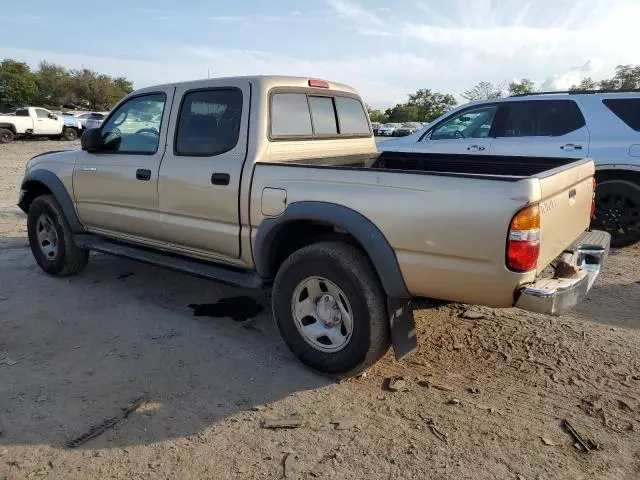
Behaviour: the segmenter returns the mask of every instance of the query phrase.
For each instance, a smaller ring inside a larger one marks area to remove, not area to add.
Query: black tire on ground
[[[0,144],[9,143],[14,140],[15,136],[14,134],[11,130],[3,128],[0,128]]]
[[[35,199],[29,209],[27,220],[28,239],[34,257],[39,266],[48,274],[59,277],[70,276],[78,273],[86,267],[89,257],[89,251],[78,247],[74,244],[72,232],[59,204],[52,195],[43,195]],[[49,242],[55,244],[55,253],[46,254],[41,245],[41,241],[38,234],[41,230],[42,218],[49,219],[53,230],[52,235],[55,234],[54,241]]]
[[[364,255],[360,250],[345,243],[332,241],[317,243],[300,249],[287,258],[278,271],[273,288],[272,301],[274,317],[283,339],[293,353],[306,365],[320,372],[333,375],[345,376],[357,374],[372,365],[388,351],[390,344],[390,332],[386,309],[386,298],[376,274]],[[293,296],[297,287],[306,279],[312,277],[322,277],[330,281],[343,291],[352,310],[353,330],[350,339],[341,350],[334,352],[324,352],[316,348],[306,341],[296,325],[292,307]]]
[[[632,181],[617,179],[604,180],[596,186],[596,213],[591,223],[592,228],[607,231],[612,235],[611,245],[616,248],[628,246],[640,241],[640,185]]]
[[[62,136],[65,140],[70,141],[76,140],[78,138],[78,134],[76,130],[72,128],[64,128],[62,134]]]

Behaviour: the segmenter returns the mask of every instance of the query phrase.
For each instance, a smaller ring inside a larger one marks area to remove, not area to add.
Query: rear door
[[[169,114],[174,87],[168,86],[131,96],[118,106],[101,127],[105,148],[97,152],[80,151],[74,170],[73,180],[74,194],[80,219],[92,230],[120,236],[137,237],[148,240],[162,240],[158,210],[158,172],[165,149]]]
[[[432,153],[461,154],[472,154],[477,155],[488,154],[490,149],[492,140],[490,135],[498,108],[497,104],[482,104],[464,110],[453,115],[437,124],[413,146],[413,151]]]
[[[544,100],[533,100],[511,101],[502,103],[496,117],[494,132],[495,137],[491,144],[491,155],[520,156],[540,156],[555,157],[584,158],[589,155],[589,132],[583,115],[575,101],[563,99],[546,99]]]
[[[174,246],[230,258],[239,258],[240,225],[238,204],[242,170],[247,152],[247,135],[250,106],[250,82],[239,80],[224,81],[218,87],[214,81],[178,86],[176,93],[176,105],[173,110],[170,126],[170,137],[160,171],[158,187],[163,236],[166,241]]]
[[[39,135],[56,135],[62,133],[61,122],[60,120],[51,118],[52,113],[47,110],[39,108],[34,108],[36,116],[34,120],[34,134]]]

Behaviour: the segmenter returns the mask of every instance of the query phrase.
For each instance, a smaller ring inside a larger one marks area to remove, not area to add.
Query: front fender
[[[61,207],[71,229],[75,233],[84,233],[84,228],[78,217],[71,197],[61,180],[52,171],[41,169],[37,169],[29,171],[23,180],[21,188],[23,192],[18,205],[25,213],[28,213],[29,206],[33,198],[29,197],[28,193],[34,184],[41,184],[47,187]]]

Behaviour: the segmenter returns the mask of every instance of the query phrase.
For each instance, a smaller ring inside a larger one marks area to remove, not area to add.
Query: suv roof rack
[[[575,90],[553,91],[548,91],[534,92],[511,95],[510,97],[520,97],[536,95],[566,94],[587,94],[610,93],[639,93],[640,89],[602,89],[598,90],[594,89],[585,89],[583,90]]]

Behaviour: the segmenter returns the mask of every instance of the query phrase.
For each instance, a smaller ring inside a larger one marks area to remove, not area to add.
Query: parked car
[[[396,128],[393,135],[396,136],[405,136],[409,135],[423,127],[422,123],[416,122],[408,122],[401,125],[400,127]]]
[[[74,140],[78,138],[80,130],[73,121],[69,124],[65,123],[64,117],[56,115],[48,110],[37,107],[23,107],[16,110],[14,115],[0,115],[0,143],[7,143],[19,137],[59,137],[68,140]]]
[[[79,118],[74,115],[67,112],[61,114],[63,121],[64,125],[68,127],[74,128],[78,133],[82,131],[83,128]]]
[[[602,92],[594,91],[533,94],[469,103],[447,113],[428,127],[402,139],[391,140],[379,144],[379,149],[387,151],[406,151],[459,154],[521,156],[548,156],[568,158],[590,157],[595,160],[597,184],[596,196],[597,210],[591,226],[610,232],[613,246],[620,247],[640,241],[640,92]]]
[[[380,126],[380,123],[378,122],[371,122],[371,124],[374,136],[377,135],[378,135],[378,130]]]
[[[280,333],[294,354],[313,369],[334,374],[356,373],[374,363],[392,344],[399,359],[417,346],[410,297],[421,296],[500,307],[516,306],[538,312],[559,314],[573,307],[588,293],[608,252],[609,234],[587,231],[593,203],[593,160],[560,158],[476,156],[462,163],[459,155],[378,153],[363,102],[355,90],[339,83],[298,77],[261,76],[214,79],[149,87],[125,96],[99,128],[84,131],[81,149],[39,155],[28,162],[18,204],[27,215],[28,239],[37,264],[48,274],[61,277],[76,274],[86,267],[90,250],[123,256],[248,288],[272,287],[272,308]],[[142,129],[139,122],[126,123],[131,115],[149,124]]]
[[[84,124],[84,128],[88,129],[91,128],[99,128],[106,115],[101,113],[93,113],[89,114],[85,120]]]
[[[381,136],[393,136],[397,128],[401,127],[401,124],[397,123],[388,123],[380,126],[378,130],[378,135]]]

